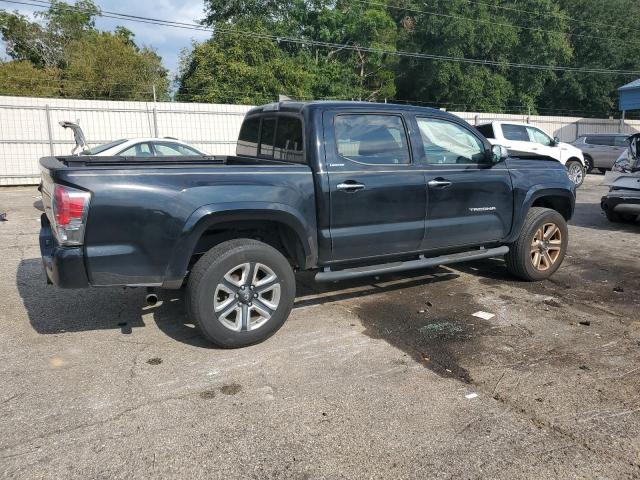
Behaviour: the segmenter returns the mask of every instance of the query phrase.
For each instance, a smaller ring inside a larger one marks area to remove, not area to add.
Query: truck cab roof
[[[332,110],[339,109],[349,109],[370,110],[378,112],[411,112],[420,113],[458,119],[460,118],[452,114],[435,108],[410,105],[405,105],[389,103],[382,103],[359,101],[339,101],[329,100],[301,101],[287,100],[259,106],[253,108],[247,112],[247,116],[258,114],[273,112],[294,113],[299,114],[308,109]]]

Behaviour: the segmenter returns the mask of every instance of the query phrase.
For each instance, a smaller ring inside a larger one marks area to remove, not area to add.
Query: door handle
[[[452,185],[452,182],[447,180],[441,179],[435,179],[428,182],[428,186],[434,188],[446,188]]]
[[[346,182],[338,184],[336,188],[338,189],[336,190],[343,191],[349,193],[354,193],[358,191],[363,190],[366,188],[364,184],[361,184],[354,181],[346,181]]]

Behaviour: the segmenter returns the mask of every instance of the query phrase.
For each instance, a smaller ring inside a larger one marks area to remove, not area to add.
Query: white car
[[[75,155],[112,156],[141,157],[180,156],[202,156],[206,154],[183,142],[173,137],[155,138],[149,137],[145,138],[121,139],[91,148],[88,145],[84,134],[79,124],[79,121],[74,122],[70,121],[60,121],[60,126],[73,132],[76,145],[70,154]]]
[[[172,156],[201,156],[206,154],[185,143],[176,139],[170,138],[135,138],[133,139],[122,139],[85,150],[80,155],[111,156],[133,156],[137,157]]]
[[[540,129],[529,124],[513,122],[494,121],[490,123],[482,124],[476,127],[491,143],[504,146],[515,156],[522,155],[539,155],[553,158],[565,165],[568,171],[569,178],[579,187],[583,182],[585,177],[585,163],[584,156],[581,150],[570,144],[562,142]]]

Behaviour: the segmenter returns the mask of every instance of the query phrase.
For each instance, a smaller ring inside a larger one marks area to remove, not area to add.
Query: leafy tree
[[[60,71],[55,68],[37,68],[31,62],[22,60],[0,63],[0,95],[33,96],[40,96],[53,97],[61,95]]]
[[[264,103],[275,100],[278,94],[286,94],[300,98],[310,98],[312,74],[307,68],[311,62],[311,58],[301,52],[294,56],[283,52],[275,41],[249,35],[225,33],[216,35],[208,41],[195,45],[191,52],[183,56],[179,77],[178,99],[205,102],[236,103]],[[239,26],[257,33],[268,33],[266,26],[256,23],[238,22]]]
[[[4,91],[27,95],[31,86],[31,95],[68,96],[78,98],[105,98],[147,100],[152,98],[152,85],[156,86],[157,95],[161,98],[168,98],[169,82],[167,78],[168,72],[162,65],[160,57],[149,48],[139,48],[134,41],[134,33],[123,27],[117,27],[114,33],[96,31],[94,18],[101,12],[91,0],[79,0],[72,6],[58,0],[54,0],[48,10],[36,14],[38,21],[34,22],[16,12],[0,11],[0,33],[6,44],[7,53],[15,61],[2,64],[1,69],[7,80]]]
[[[403,30],[400,36],[400,49],[461,58],[484,59],[500,63],[562,64],[571,57],[571,48],[563,32],[565,25],[559,17],[555,23],[544,22],[538,17],[519,18],[512,10],[506,11],[493,8],[487,3],[477,3],[464,0],[437,0],[426,7],[422,2],[406,2],[396,10],[396,17]],[[548,82],[553,81],[556,75],[548,70],[528,70],[442,61],[427,61],[415,59],[402,59],[399,65],[397,81],[399,97],[440,105],[453,109],[481,110],[485,111],[534,110]],[[554,0],[526,0],[518,3],[518,10],[539,10],[552,9]]]
[[[79,98],[108,98],[138,100],[149,100],[152,96],[152,85],[156,86],[157,95],[161,98],[168,98],[168,87],[167,70],[162,66],[160,57],[154,52],[146,48],[139,49],[129,38],[107,32],[92,32],[79,39],[71,42],[65,50],[67,65],[63,71],[65,96]]]
[[[394,58],[382,53],[372,52],[368,49],[395,50],[397,27],[384,6],[369,5],[360,1],[290,0],[275,2],[268,0],[207,0],[204,23],[216,28],[212,40],[198,45],[184,55],[178,82],[179,98],[195,100],[205,98],[215,101],[231,98],[250,103],[259,103],[265,97],[272,100],[277,92],[300,98],[347,98],[372,100],[389,98],[395,95]],[[285,36],[337,44],[348,43],[350,48],[334,47],[322,47],[302,42],[287,42]],[[254,38],[256,32],[282,37],[281,41]],[[238,80],[228,78],[231,71],[241,75]],[[236,91],[225,95],[221,90]],[[245,32],[239,36],[230,32]],[[245,90],[246,94],[237,94]]]
[[[571,17],[570,25],[571,41],[575,53],[570,66],[633,71],[640,71],[640,42],[637,38],[638,25],[640,24],[640,11],[636,0],[610,0],[606,2],[569,0],[558,0],[565,16]],[[567,114],[584,112],[588,116],[601,115],[614,115],[618,113],[618,95],[617,88],[635,79],[633,75],[591,74],[567,72],[560,75],[557,81],[549,85],[541,102],[542,107],[566,110]]]
[[[43,24],[32,22],[24,16],[16,12],[12,13],[0,10],[0,33],[7,46],[7,52],[11,58],[18,60],[27,60],[39,67],[62,67],[65,61],[64,50],[67,44],[82,37],[86,33],[94,30],[94,18],[100,11],[91,0],[78,0],[72,9],[66,3],[54,0],[48,10],[35,13],[36,17],[42,20]]]

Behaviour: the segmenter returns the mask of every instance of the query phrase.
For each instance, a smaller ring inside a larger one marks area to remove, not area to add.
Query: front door
[[[422,162],[426,171],[425,177],[428,188],[428,212],[425,238],[422,246],[423,250],[444,249],[487,244],[501,240],[507,236],[511,228],[513,212],[513,196],[510,174],[504,162],[492,164],[488,158],[484,142],[466,125],[451,120],[417,116],[416,121],[423,148]]]
[[[419,166],[414,164],[407,128],[407,120],[400,114],[381,114],[328,112],[324,114],[326,162],[330,187],[330,229],[333,259],[339,261],[352,260],[417,251],[422,243],[425,227],[426,205],[426,191],[424,175]]]

